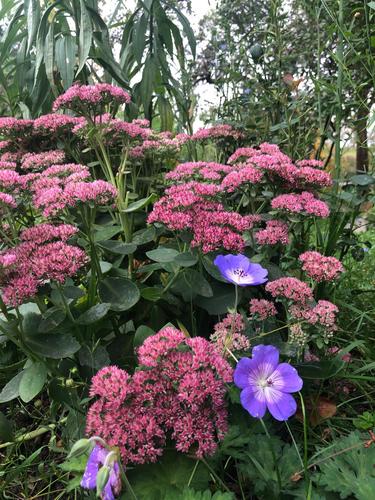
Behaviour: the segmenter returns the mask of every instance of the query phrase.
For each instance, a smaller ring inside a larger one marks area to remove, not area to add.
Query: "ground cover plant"
[[[205,19],[219,51],[231,55],[230,71],[215,83],[226,98],[210,114],[216,118],[203,127],[194,126],[192,82],[207,53],[194,65],[196,41],[186,16],[190,2],[139,1],[134,12],[127,14],[118,63],[113,54],[107,27],[96,2],[62,2],[58,3],[20,2],[0,42],[3,117],[0,121],[0,483],[4,499],[77,499],[81,498],[166,500],[299,499],[372,498],[375,490],[374,327],[374,178],[371,168],[371,142],[355,120],[358,174],[342,171],[342,132],[352,125],[348,115],[361,94],[359,115],[369,116],[372,93],[352,85],[361,74],[367,90],[372,73],[370,20],[375,7],[339,3],[336,40],[331,2],[323,2],[316,11],[306,2],[293,2],[294,8],[319,25],[318,50],[321,68],[308,61],[314,85],[282,76],[287,63],[301,65],[300,51],[293,56],[287,48],[299,25],[278,0],[265,7],[250,5],[257,15],[250,23],[251,38],[242,38],[247,21],[236,18],[236,3],[221,2],[212,18]],[[361,13],[361,31],[357,38],[345,26],[352,5],[354,27]],[[320,76],[328,70],[338,86],[323,86]],[[228,23],[234,24],[238,48],[230,47]],[[249,61],[233,66],[250,43]],[[118,29],[120,4],[108,23]],[[27,68],[28,78],[13,81],[21,66]],[[218,73],[229,64],[219,57],[215,61]],[[3,15],[12,11],[12,2],[1,2]],[[236,94],[258,81],[243,100]],[[349,62],[362,48],[365,58]],[[259,27],[259,41],[271,47],[253,44]],[[354,99],[342,107],[344,95]]]

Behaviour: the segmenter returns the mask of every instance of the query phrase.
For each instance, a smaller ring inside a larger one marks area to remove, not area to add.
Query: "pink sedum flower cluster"
[[[21,161],[21,169],[26,170],[40,170],[51,166],[55,164],[62,164],[65,160],[65,152],[62,150],[55,150],[53,151],[49,151],[38,153],[28,153],[24,155]]]
[[[231,138],[237,140],[243,138],[244,134],[230,125],[228,124],[220,124],[209,127],[200,129],[191,136],[191,141],[199,141],[220,139]]]
[[[45,217],[54,216],[60,211],[66,208],[72,208],[81,203],[93,202],[97,205],[105,205],[112,204],[117,195],[117,189],[111,184],[103,180],[87,181],[90,174],[87,166],[76,164],[62,164],[60,165],[53,165],[39,174],[30,174],[24,177],[24,183],[32,193],[35,208],[40,209]]]
[[[255,320],[259,320],[263,321],[269,318],[273,317],[277,315],[277,310],[273,302],[269,301],[265,299],[250,299],[250,309],[251,319]]]
[[[266,228],[258,231],[255,236],[256,240],[259,245],[275,245],[279,243],[286,246],[289,242],[288,230],[288,226],[285,222],[277,220],[271,220],[266,222]]]
[[[99,371],[92,380],[91,395],[98,396],[98,400],[91,405],[87,418],[87,434],[100,436],[111,446],[115,446],[119,448],[124,463],[143,463],[156,461],[162,453],[168,435],[175,441],[177,450],[184,452],[194,452],[198,458],[215,453],[218,443],[224,436],[227,430],[227,411],[225,401],[225,383],[232,382],[232,368],[220,355],[215,346],[200,337],[186,338],[183,333],[171,327],[166,327],[157,334],[149,337],[138,350],[139,368],[131,378],[125,371],[115,367],[107,367]]]
[[[131,99],[129,94],[121,88],[105,83],[101,83],[94,85],[82,85],[76,84],[72,86],[63,94],[54,101],[53,107],[53,111],[56,111],[62,108],[68,109],[77,110],[84,114],[85,114],[85,107],[94,108],[98,106],[111,103],[124,104],[129,103]]]
[[[299,194],[283,194],[276,197],[272,200],[271,205],[273,209],[281,210],[294,213],[298,213],[320,217],[328,217],[329,213],[328,205],[324,202],[314,197],[312,193],[305,191]]]
[[[223,356],[228,357],[229,354],[227,350],[234,351],[247,351],[250,347],[250,339],[245,335],[243,333],[245,329],[245,324],[241,314],[237,313],[235,314],[229,314],[220,322],[214,325],[214,333],[210,336],[210,340],[216,345],[219,351]]]
[[[73,277],[87,261],[87,257],[83,250],[68,243],[67,240],[79,230],[73,226],[67,225],[59,225],[41,224],[22,231],[20,235],[21,243],[14,247],[0,254],[0,262],[4,267],[1,277],[2,297],[6,304],[14,307],[19,305],[36,294],[40,286],[51,280],[62,283],[69,277]]]
[[[325,256],[315,251],[307,251],[299,256],[299,259],[302,263],[302,268],[308,276],[318,282],[327,281],[332,281],[338,277],[344,270],[343,266],[337,258],[330,256]]]
[[[312,307],[297,305],[292,305],[290,308],[290,312],[295,318],[304,320],[308,323],[321,327],[327,332],[326,336],[330,338],[337,329],[336,321],[336,317],[339,310],[337,306],[329,301],[325,300],[320,300]]]
[[[33,124],[33,128],[34,132],[41,135],[51,134],[63,134],[72,131],[73,127],[79,122],[79,118],[74,117],[67,115],[55,113],[44,115],[34,120]]]
[[[221,203],[213,199],[220,190],[219,186],[215,184],[200,183],[196,181],[191,181],[184,184],[177,184],[167,189],[164,196],[157,202],[148,218],[148,222],[163,222],[170,230],[191,230],[193,237],[191,246],[200,246],[205,253],[218,249],[222,247],[230,251],[242,251],[244,245],[243,232],[249,230],[260,220],[260,216],[242,216],[236,212],[226,211]]]
[[[313,293],[311,288],[304,282],[296,278],[292,277],[283,277],[272,281],[268,282],[265,287],[266,291],[271,294],[275,298],[284,298],[300,304],[306,304],[313,299]]]

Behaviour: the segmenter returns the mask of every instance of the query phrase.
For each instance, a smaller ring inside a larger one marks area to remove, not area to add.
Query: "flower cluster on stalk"
[[[225,384],[232,381],[232,369],[215,347],[202,337],[188,338],[181,332],[171,327],[166,327],[157,334],[148,338],[138,350],[139,368],[132,377],[125,371],[115,367],[106,367],[99,371],[92,380],[90,395],[99,397],[90,407],[87,418],[87,431],[89,435],[97,435],[104,439],[109,445],[118,447],[124,462],[141,463],[156,461],[163,451],[167,436],[171,437],[175,442],[177,450],[184,452],[193,452],[198,457],[213,454],[227,429],[227,412],[225,400],[226,389]]]

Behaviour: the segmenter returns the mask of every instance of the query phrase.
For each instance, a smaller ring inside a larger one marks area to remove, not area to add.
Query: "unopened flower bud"
[[[80,456],[90,450],[92,446],[92,442],[88,439],[85,438],[78,440],[72,447],[70,452],[68,456],[68,460],[69,459]]]
[[[104,466],[99,469],[96,480],[97,496],[100,497],[102,493],[103,490],[108,482],[110,473],[110,467],[104,465]]]

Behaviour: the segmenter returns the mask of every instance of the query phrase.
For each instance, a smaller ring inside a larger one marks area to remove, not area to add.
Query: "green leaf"
[[[13,439],[13,434],[12,425],[10,422],[2,412],[0,412],[0,441],[3,442],[11,442]]]
[[[184,14],[177,8],[171,5],[171,9],[174,10],[183,28],[183,30],[188,40],[189,45],[192,52],[193,58],[195,58],[196,52],[196,40],[195,35],[190,22]]]
[[[78,355],[81,366],[87,366],[93,369],[98,370],[105,366],[108,366],[111,362],[107,351],[105,347],[98,345],[92,352],[87,345],[84,345],[79,352]]]
[[[34,88],[36,88],[39,78],[39,70],[41,65],[43,61],[44,53],[44,48],[45,42],[50,25],[50,16],[53,11],[61,4],[61,0],[57,0],[45,10],[39,24],[36,40],[36,54],[34,76]],[[53,18],[55,14],[54,12]]]
[[[235,500],[235,495],[232,493],[217,491],[213,493],[209,490],[201,491],[197,491],[193,489],[189,488],[185,488],[179,497],[178,496],[179,500]],[[175,492],[167,493],[163,500],[176,500]]]
[[[20,381],[19,389],[19,393],[20,397],[24,402],[28,402],[32,400],[43,388],[47,378],[47,370],[45,365],[40,362],[36,362],[31,366],[25,370],[24,369],[23,375]]]
[[[367,186],[375,183],[375,177],[372,176],[367,174],[359,174],[353,176],[349,178],[349,181],[353,184],[361,186]]]
[[[79,66],[77,70],[76,75],[78,75],[81,71],[85,65],[89,54],[92,43],[92,26],[89,14],[84,0],[80,0],[80,9],[81,13],[79,30]]]
[[[66,317],[66,311],[57,306],[54,306],[46,311],[43,315],[38,327],[38,333],[47,333],[55,328],[63,322]]]
[[[162,247],[158,247],[157,249],[146,252],[146,256],[152,260],[158,262],[162,263],[166,263],[173,262],[175,258],[180,254],[177,250],[170,248]]]
[[[174,264],[175,262],[178,266],[185,267],[190,267],[194,265],[198,262],[198,257],[194,255],[190,252],[185,252],[178,254],[174,259]]]
[[[374,470],[375,456],[375,448],[373,445],[368,448],[364,448],[363,443],[367,436],[362,437],[360,432],[356,431],[345,437],[341,437],[336,443],[334,447],[330,446],[327,450],[319,454],[320,467],[319,483],[329,491],[337,492],[341,498],[353,497],[359,500],[368,500],[372,498],[375,490],[375,474]]]
[[[149,16],[144,12],[140,17],[136,24],[134,29],[135,33],[133,45],[133,50],[137,61],[139,65],[141,64],[143,55],[147,40],[146,37],[146,32],[148,24]]]
[[[203,265],[208,274],[213,277],[217,280],[223,283],[228,283],[223,277],[220,272],[218,267],[213,263],[213,259],[207,256],[203,256],[202,261]]]
[[[126,209],[122,209],[121,212],[128,213],[134,212],[143,208],[154,202],[157,198],[157,195],[153,193],[146,198],[143,198],[135,202],[130,204]]]
[[[68,357],[77,352],[81,346],[72,335],[64,333],[65,334],[39,334],[25,337],[25,342],[29,348],[33,350],[37,354],[44,356],[48,358],[57,359]]]
[[[213,292],[213,296],[207,298],[203,297],[199,297],[197,301],[197,305],[202,308],[206,310],[210,315],[218,315],[227,313],[229,308],[233,308],[235,303],[235,287],[228,285],[223,285],[219,283],[212,283],[211,286]],[[241,294],[241,289],[239,289],[239,294]]]
[[[56,44],[55,50],[56,64],[61,77],[64,89],[68,89],[72,85],[74,77],[75,57],[75,47],[74,38],[69,35],[65,35],[57,39]]]
[[[52,89],[55,87],[54,74],[54,24],[55,23],[51,22],[45,41],[44,50],[44,64],[47,77]]]
[[[190,301],[198,295],[205,297],[212,297],[213,293],[212,289],[210,285],[207,281],[198,271],[191,269],[185,269],[184,272],[180,273],[175,282],[172,288],[173,292],[177,293],[181,295],[185,301]]]
[[[77,318],[76,323],[84,325],[89,325],[94,323],[104,318],[110,309],[111,305],[108,303],[100,303],[93,306]]]
[[[141,346],[146,339],[147,338],[155,334],[155,331],[145,325],[140,325],[137,329],[134,336],[133,344],[134,348]]]
[[[198,490],[207,488],[210,478],[207,468],[201,463],[196,464],[196,461],[176,452],[165,452],[156,464],[140,465],[133,469],[128,471],[128,478],[134,490],[136,495],[139,499],[156,500],[163,500],[169,495],[174,494],[175,499],[181,498],[181,494],[187,484]]]
[[[130,243],[124,243],[120,241],[110,240],[106,240],[108,241],[100,241],[99,246],[112,253],[123,255],[128,255],[134,253],[137,248],[136,244]]]
[[[22,371],[19,373],[10,380],[3,388],[0,394],[0,403],[5,403],[10,401],[18,397],[19,395],[19,388],[20,382],[24,372]]]
[[[174,118],[174,114],[172,106],[169,100],[163,96],[159,96],[157,100],[157,105],[159,112],[161,123],[161,131],[172,131],[173,129]]]
[[[40,18],[40,4],[39,0],[29,0],[27,10],[27,16],[26,14],[27,22],[28,35],[27,42],[27,47],[26,52],[29,53],[31,47],[36,35]]]
[[[102,301],[110,304],[110,309],[118,312],[125,311],[133,307],[140,299],[140,292],[137,286],[129,279],[121,277],[108,277],[101,281],[99,285],[99,294]]]
[[[94,240],[95,242],[99,242],[111,239],[114,236],[118,234],[122,230],[121,226],[102,226],[95,231],[94,236]]]
[[[133,234],[132,243],[136,244],[137,245],[143,245],[148,243],[152,241],[156,238],[156,230],[154,226],[152,226],[145,229],[143,229],[138,231]]]
[[[69,459],[59,465],[60,468],[65,472],[70,472],[83,473],[85,470],[87,462],[88,457],[88,453],[72,458]]]
[[[367,7],[371,7],[370,8],[375,10],[375,1],[371,1],[367,4],[369,6]]]
[[[163,289],[160,287],[147,287],[142,289],[141,290],[141,296],[146,300],[148,300],[154,302],[159,301],[163,294]]]
[[[296,364],[295,367],[302,378],[313,379],[323,379],[323,380],[331,378],[338,374],[346,365],[341,356],[337,356],[331,359],[318,362],[313,362],[300,364]]]
[[[140,85],[140,92],[141,102],[144,108],[145,114],[147,115],[149,107],[152,97],[157,71],[156,63],[155,62],[155,58],[153,54],[148,54],[144,66],[142,74],[142,79]]]

